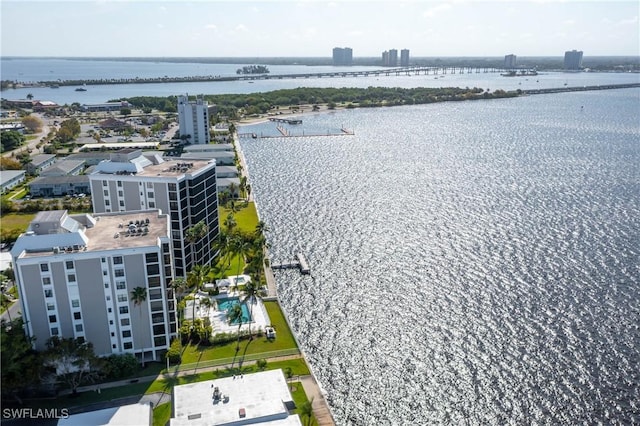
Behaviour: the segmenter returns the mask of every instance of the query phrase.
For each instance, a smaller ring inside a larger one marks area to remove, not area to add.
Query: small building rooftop
[[[261,424],[273,426],[301,426],[300,418],[296,415],[289,415],[289,409],[294,404],[282,370],[268,371],[182,385],[174,387],[172,400],[174,417],[170,421],[170,426],[220,425]]]

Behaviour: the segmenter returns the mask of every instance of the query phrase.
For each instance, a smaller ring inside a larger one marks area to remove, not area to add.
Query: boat
[[[88,89],[81,87],[79,87],[75,89],[75,91],[80,92],[88,91],[86,90]]]

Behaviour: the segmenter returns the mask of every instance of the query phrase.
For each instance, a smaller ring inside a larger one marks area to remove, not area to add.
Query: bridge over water
[[[513,71],[500,68],[488,67],[425,67],[384,68],[376,70],[333,71],[331,72],[313,73],[281,74],[276,75],[266,74],[255,74],[231,76],[216,76],[212,75],[206,76],[170,77],[135,78],[105,79],[63,80],[49,81],[40,81],[31,86],[72,86],[95,85],[162,83],[195,82],[216,82],[291,79],[362,77],[432,75],[484,73],[503,73]]]

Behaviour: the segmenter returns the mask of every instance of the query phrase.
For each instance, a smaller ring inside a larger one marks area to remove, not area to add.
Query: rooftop
[[[292,405],[292,398],[282,370],[272,370],[263,372],[175,386],[173,390],[173,410],[174,416],[170,421],[171,426],[258,424],[277,425],[301,425],[299,417],[288,413],[288,405]],[[213,398],[216,387],[220,395],[219,399]]]

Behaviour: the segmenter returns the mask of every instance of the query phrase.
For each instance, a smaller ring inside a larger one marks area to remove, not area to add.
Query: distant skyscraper
[[[398,64],[398,51],[395,49],[390,49],[389,52],[389,66],[396,67]]]
[[[569,70],[577,70],[581,69],[582,65],[583,52],[581,51],[571,50],[573,51],[566,51],[564,58],[564,69]]]
[[[384,51],[382,54],[382,60],[383,66],[397,67],[398,63],[398,53],[396,49],[391,49],[388,51]]]
[[[208,103],[200,96],[194,101],[189,101],[188,94],[178,96],[178,112],[180,136],[189,136],[188,141],[192,144],[206,144],[210,143]]]
[[[348,47],[342,48],[337,47],[333,49],[333,65],[342,66],[348,66],[352,65],[353,60],[353,56],[352,49]]]
[[[507,69],[512,69],[517,67],[517,60],[516,55],[512,54],[510,54],[505,56],[504,61],[504,68]]]
[[[401,50],[400,61],[400,66],[404,67],[408,67],[409,65],[409,49],[403,49]]]

